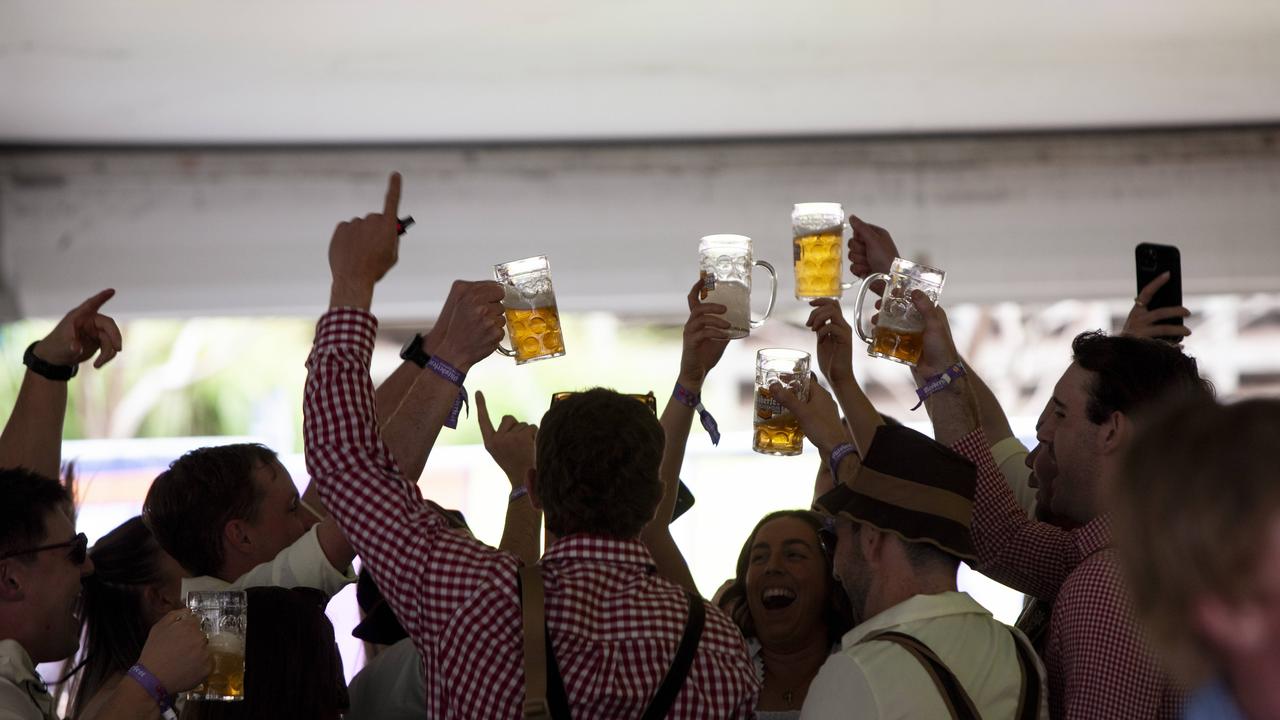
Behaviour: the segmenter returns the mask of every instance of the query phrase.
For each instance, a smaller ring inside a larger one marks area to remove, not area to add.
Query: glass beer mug
[[[753,421],[753,450],[758,453],[783,456],[800,455],[803,449],[803,435],[797,417],[771,395],[769,388],[775,383],[784,386],[804,401],[808,397],[810,378],[810,355],[803,351],[775,348],[758,350],[756,362],[756,392]]]
[[[944,271],[898,258],[894,261],[889,274],[877,273],[867,276],[863,281],[854,310],[855,327],[862,340],[868,344],[868,354],[912,366],[917,364],[922,354],[924,320],[909,299],[913,290],[920,290],[934,303],[938,302],[945,278]],[[879,316],[871,337],[867,337],[862,326],[862,307],[869,288],[876,279],[885,281]]]
[[[505,295],[503,303],[512,350],[499,345],[498,352],[515,358],[518,365],[534,361],[564,356],[565,351],[560,320],[551,280],[548,260],[544,255],[494,265],[494,278],[504,287]]]
[[[242,591],[193,591],[188,593],[187,607],[200,618],[202,629],[208,638],[214,666],[209,676],[197,687],[181,695],[186,700],[240,701],[244,699],[245,659],[245,647],[247,627],[247,604],[246,593]]]
[[[727,310],[722,317],[731,325],[727,332],[730,338],[746,337],[750,330],[761,326],[770,315],[776,299],[777,279],[775,269],[767,262],[753,259],[751,238],[741,235],[719,234],[702,237],[699,245],[700,273],[703,283],[700,299],[706,302],[724,305]],[[752,285],[752,273],[755,266],[763,267],[770,274],[770,296],[768,305],[761,320],[751,320],[750,297]]]
[[[821,298],[839,299],[843,291],[852,288],[854,284],[842,282],[843,255],[845,215],[841,205],[837,203],[795,203],[792,214],[793,252],[795,275],[795,295],[797,299],[806,300]]]

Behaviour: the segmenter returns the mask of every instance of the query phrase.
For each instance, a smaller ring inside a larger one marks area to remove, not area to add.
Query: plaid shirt
[[[524,697],[522,617],[517,582],[518,560],[451,529],[447,520],[420,499],[380,440],[368,367],[377,326],[373,315],[357,309],[343,308],[328,311],[318,323],[305,394],[305,440],[308,469],[326,504],[361,557],[423,657],[428,717],[436,718],[519,718]],[[687,599],[678,587],[656,576],[650,554],[641,542],[571,535],[550,546],[542,560],[547,621],[574,718],[638,718],[663,679],[674,657],[687,620]],[[739,630],[722,612],[708,604],[704,632],[685,685],[669,715],[678,718],[744,718],[751,717],[759,688]]]
[[[972,530],[980,562],[976,567],[981,573],[1032,596],[1054,603],[1043,657],[1048,675],[1051,717],[1059,718],[1123,718],[1127,720],[1180,717],[1182,695],[1162,670],[1134,621],[1131,604],[1110,543],[1109,519],[1104,515],[1071,532],[1028,518],[1000,473],[981,428],[960,439],[952,448],[979,467]]]

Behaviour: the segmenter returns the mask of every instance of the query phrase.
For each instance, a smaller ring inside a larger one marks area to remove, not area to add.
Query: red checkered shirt
[[[305,394],[305,438],[308,469],[326,504],[361,557],[422,655],[429,718],[519,718],[524,696],[522,619],[517,581],[518,560],[451,529],[446,519],[419,499],[380,440],[368,367],[377,327],[375,317],[359,309],[332,309],[319,320]],[[656,576],[651,556],[641,542],[571,535],[551,545],[542,559],[547,621],[574,718],[639,718],[671,664],[687,620],[687,599],[678,587]],[[721,611],[707,604],[705,629],[687,680],[670,711],[670,718],[751,718],[758,693],[757,678],[738,629]]]
[[[980,559],[975,568],[992,578],[1029,595],[1054,603],[1045,648],[1051,716],[1056,719],[1113,718],[1131,720],[1180,717],[1183,695],[1162,670],[1138,628],[1110,540],[1109,519],[1104,515],[1072,531],[1030,519],[1019,505],[992,456],[983,431],[978,429],[958,441],[952,448],[978,466],[978,477],[971,533]]]

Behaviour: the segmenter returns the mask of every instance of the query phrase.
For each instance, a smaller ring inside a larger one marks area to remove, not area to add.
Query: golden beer
[[[917,364],[922,354],[923,346],[923,331],[919,329],[915,330],[904,330],[882,325],[877,325],[874,330],[868,354],[892,360],[913,366]]]
[[[553,304],[547,307],[521,308],[507,308],[506,315],[508,329],[516,355],[516,364],[522,364],[530,361],[558,357],[564,355],[565,351],[557,307]]]
[[[238,700],[244,698],[244,682],[245,670],[244,641],[234,634],[222,633],[210,638],[209,644],[214,664],[214,668],[204,683],[204,693],[206,698],[216,698],[224,700]]]
[[[755,402],[753,450],[760,453],[784,456],[798,455],[802,453],[804,437],[796,417],[776,400],[772,398],[767,388],[758,387]]]
[[[213,668],[205,680],[192,690],[182,693],[184,700],[239,701],[245,698],[245,649],[247,625],[247,597],[245,591],[193,591],[188,594],[188,608],[200,618],[202,629],[208,637],[208,645],[213,661]]]
[[[796,287],[795,294],[798,299],[839,298],[842,293],[842,281],[841,270],[843,239],[841,227],[835,227],[817,234],[802,235],[794,238],[793,253]]]

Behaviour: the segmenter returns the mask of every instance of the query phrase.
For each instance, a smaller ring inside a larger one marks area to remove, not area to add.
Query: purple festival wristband
[[[427,362],[426,369],[430,370],[459,387],[459,393],[444,424],[447,428],[456,429],[458,420],[461,410],[465,405],[469,416],[469,404],[466,390],[463,386],[466,374],[433,354]]]
[[[715,420],[702,404],[699,395],[676,383],[673,392],[673,398],[682,404],[692,408],[698,412],[701,423],[709,435],[714,445],[718,445],[721,436]]]
[[[926,379],[923,385],[915,391],[920,401],[910,409],[915,411],[923,404],[928,397],[945,389],[955,380],[965,375],[966,371],[962,363],[957,362],[942,373],[933,376]]]
[[[857,450],[853,444],[846,442],[840,444],[833,448],[829,456],[828,464],[832,474],[834,482],[838,485],[838,468],[842,460],[852,454],[857,454]]]
[[[161,684],[159,680],[141,663],[137,663],[128,669],[127,674],[133,679],[154,699],[163,717],[170,713],[174,704],[174,699]]]

